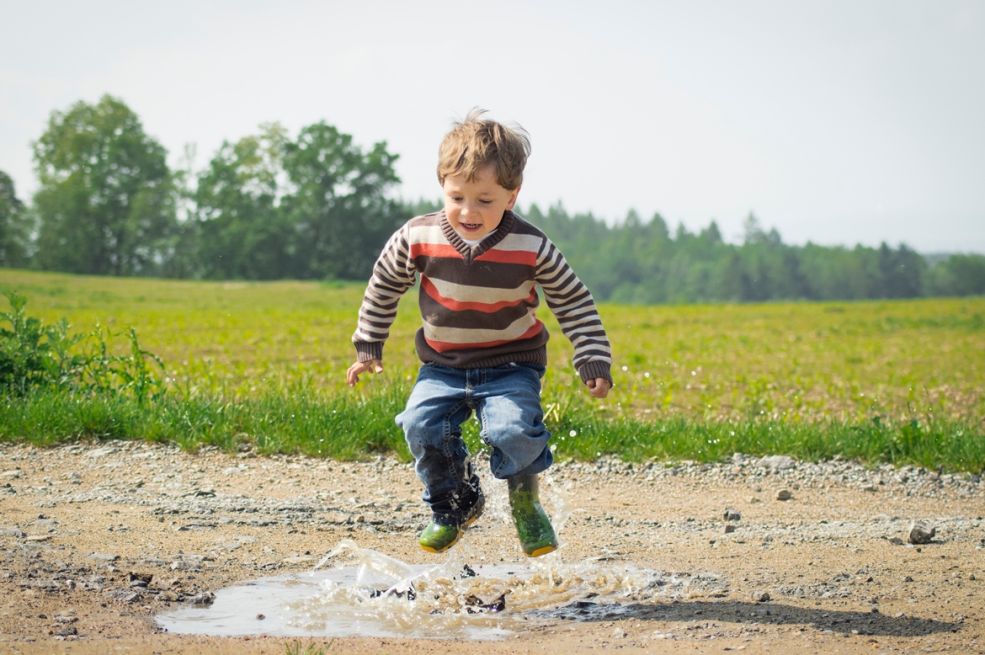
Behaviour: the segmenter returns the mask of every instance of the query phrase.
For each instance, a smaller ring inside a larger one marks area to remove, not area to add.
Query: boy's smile
[[[490,164],[477,171],[474,180],[470,181],[462,174],[446,176],[443,184],[445,213],[449,222],[459,235],[468,240],[479,240],[497,229],[505,212],[512,209],[520,189],[507,190],[498,183],[494,166]]]

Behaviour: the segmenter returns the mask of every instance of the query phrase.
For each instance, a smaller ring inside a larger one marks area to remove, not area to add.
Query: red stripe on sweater
[[[476,261],[484,261],[500,263],[517,264],[532,266],[536,266],[536,253],[531,251],[521,250],[522,251],[501,250],[493,248],[483,253],[476,258]]]
[[[504,308],[517,306],[525,302],[536,303],[536,291],[534,290],[525,298],[513,301],[502,301],[491,303],[487,303],[475,301],[460,301],[442,295],[431,281],[427,278],[422,276],[421,281],[421,288],[432,299],[444,307],[454,311],[474,310],[484,313],[493,313]]]
[[[426,343],[437,352],[441,353],[453,350],[460,350],[493,347],[533,337],[541,332],[544,326],[542,322],[538,319],[532,327],[515,339],[508,339],[485,342],[463,343],[458,343],[444,342],[425,338]]]
[[[453,246],[449,244],[442,244],[422,242],[423,243],[413,243],[410,247],[410,256],[412,259],[420,256],[426,256],[434,258],[441,258],[464,259],[461,253]]]

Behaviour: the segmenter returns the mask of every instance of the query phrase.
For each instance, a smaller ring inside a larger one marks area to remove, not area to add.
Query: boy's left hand
[[[598,398],[605,398],[612,386],[605,378],[594,378],[586,381],[586,385],[589,387],[589,391],[592,396]]]

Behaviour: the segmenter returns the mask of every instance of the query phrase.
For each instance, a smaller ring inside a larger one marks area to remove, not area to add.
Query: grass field
[[[981,472],[985,464],[985,298],[879,302],[644,307],[609,305],[599,307],[615,351],[615,390],[606,401],[591,401],[570,364],[571,348],[545,307],[540,313],[551,331],[550,366],[544,389],[545,412],[560,456],[590,457],[608,452],[631,458],[652,457],[718,459],[738,450],[751,453],[782,452],[809,458],[843,456]],[[418,371],[412,336],[417,328],[416,291],[407,295],[385,351],[385,373],[367,378],[355,391],[344,385],[344,373],[354,356],[350,341],[363,286],[305,282],[225,283],[83,277],[0,269],[0,291],[15,290],[28,298],[27,313],[51,323],[65,316],[78,333],[102,326],[118,333],[133,325],[143,347],[163,358],[169,394],[153,408],[132,406],[123,398],[70,398],[51,390],[24,398],[7,398],[0,424],[0,437],[52,442],[83,435],[158,438],[193,446],[204,441],[232,447],[246,439],[265,448],[349,457],[389,449],[407,456],[393,420]],[[122,350],[128,346],[122,334],[111,342]],[[92,412],[89,423],[79,420],[78,413]],[[474,425],[466,433],[476,446]]]

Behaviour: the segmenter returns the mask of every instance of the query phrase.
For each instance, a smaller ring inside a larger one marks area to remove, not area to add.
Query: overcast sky
[[[436,198],[439,192],[434,172],[438,142],[453,121],[475,106],[487,107],[495,118],[518,122],[530,132],[533,148],[520,201],[546,206],[560,200],[570,212],[587,211],[614,221],[634,207],[645,218],[658,211],[672,226],[682,222],[693,231],[716,219],[727,239],[736,240],[750,211],[790,243],[852,244],[905,243],[923,252],[985,250],[985,0],[899,0],[604,2],[479,2],[95,1],[0,0],[0,169],[13,176],[19,197],[27,201],[36,187],[30,144],[42,134],[50,112],[109,93],[123,100],[141,117],[145,130],[167,148],[174,166],[188,143],[197,145],[196,166],[203,168],[221,143],[254,133],[262,122],[279,121],[292,131],[322,119],[348,133],[364,148],[381,139],[399,156],[400,196]]]

